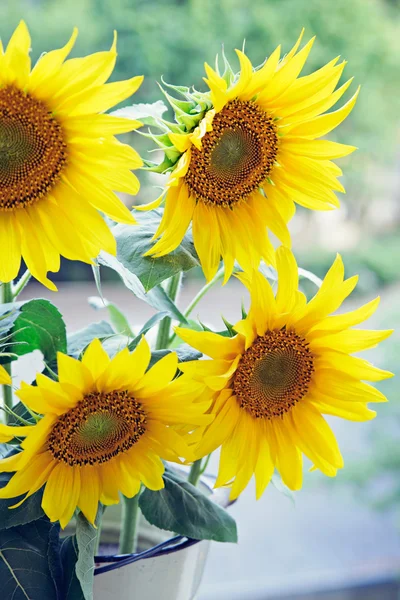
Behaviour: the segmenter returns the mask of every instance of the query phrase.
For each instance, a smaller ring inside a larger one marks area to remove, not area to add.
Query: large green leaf
[[[186,323],[186,319],[174,303],[168,296],[161,286],[155,288],[146,293],[145,289],[138,276],[121,262],[118,258],[104,252],[101,252],[98,258],[99,263],[114,270],[121,278],[125,286],[137,297],[141,300],[147,303],[157,310],[166,312],[172,317],[182,323]]]
[[[94,559],[98,530],[89,523],[81,511],[76,515],[76,539],[78,551],[78,558],[76,564],[76,574],[81,586],[85,600],[93,600]],[[98,525],[103,511],[103,506],[99,504],[99,508],[96,520],[96,525]]]
[[[28,524],[0,531],[0,570],[1,594],[4,599],[21,600],[60,600],[55,581],[55,572],[54,567],[57,560],[57,550],[54,541],[57,537],[59,526],[51,523],[46,519],[40,519]]]
[[[61,541],[60,554],[63,567],[63,600],[85,600],[85,598],[80,583],[76,574],[76,565],[78,558],[78,548],[75,534],[74,536],[70,536]]]
[[[1,306],[2,314],[10,313],[9,317],[0,323],[3,329],[5,322],[11,326],[5,333],[12,336],[7,350],[17,356],[21,356],[38,349],[43,353],[46,362],[50,363],[55,360],[57,352],[66,352],[66,327],[61,315],[57,308],[49,300],[39,299],[35,299],[22,303],[9,304]],[[9,361],[3,357],[2,362]]]
[[[64,576],[60,550],[61,549],[60,538],[60,527],[59,524],[51,528],[49,532],[49,541],[47,553],[48,563],[50,571],[56,590],[55,600],[64,600],[63,585]]]
[[[117,241],[117,260],[130,272],[135,274],[147,292],[165,280],[180,272],[189,270],[199,265],[199,261],[190,238],[186,236],[178,247],[172,252],[163,257],[155,258],[142,256],[154,245],[153,236],[157,229],[163,213],[158,210],[134,214],[140,225],[134,229],[130,226],[124,225],[118,225],[113,228],[113,233]],[[98,261],[102,263],[102,253]]]
[[[169,469],[163,475],[165,488],[158,491],[152,491],[146,488],[142,493],[139,500],[140,507],[145,517],[151,524],[163,529],[188,537],[201,540],[206,539],[223,542],[237,542],[237,534],[236,523],[229,513],[206,496],[198,489],[189,483],[177,473]]]

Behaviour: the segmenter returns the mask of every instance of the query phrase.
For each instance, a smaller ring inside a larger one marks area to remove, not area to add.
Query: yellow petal
[[[220,263],[221,253],[220,230],[215,208],[207,206],[202,202],[198,202],[194,208],[193,217],[193,239],[196,250],[199,256],[202,267],[206,280],[209,281],[214,277],[218,269]]]
[[[58,351],[57,357],[59,380],[62,383],[67,383],[71,384],[79,390],[83,394],[91,390],[93,386],[93,378],[88,368],[81,362]]]
[[[75,43],[78,33],[78,29],[74,28],[71,38],[63,48],[45,53],[40,58],[33,69],[29,80],[28,91],[33,92],[42,85],[43,81],[50,79],[57,73],[63,62],[69,54]]]
[[[389,337],[393,332],[393,330],[346,330],[338,333],[317,338],[310,343],[310,347],[316,350],[320,350],[322,348],[331,348],[346,353],[354,353],[363,350],[376,347],[378,343]]]
[[[0,443],[6,443],[11,440],[15,437],[25,437],[31,433],[35,426],[8,426],[0,423]]]
[[[307,338],[311,340],[322,335],[331,334],[337,331],[343,330],[358,324],[368,319],[376,310],[381,299],[378,296],[377,298],[355,310],[339,315],[329,316],[322,320],[317,322],[311,329]]]
[[[357,147],[326,140],[307,140],[303,138],[298,138],[287,136],[282,139],[281,144],[281,149],[296,155],[305,156],[319,160],[327,160],[339,158],[349,155],[357,149]]]
[[[341,401],[354,402],[387,402],[387,398],[381,392],[371,385],[358,381],[342,372],[339,375],[338,371],[327,369],[320,369],[315,373],[313,382],[317,390],[324,395]]]
[[[11,377],[9,374],[1,364],[0,366],[0,384],[3,385],[11,385],[12,383]]]
[[[100,484],[98,472],[98,469],[95,465],[90,467],[85,467],[84,473],[81,479],[81,486],[78,503],[78,506],[90,523],[94,526],[98,508],[100,493]]]
[[[274,463],[272,459],[269,446],[265,436],[260,436],[260,445],[258,458],[255,469],[256,489],[256,499],[258,500],[262,495],[270,481],[274,472]]]
[[[296,301],[296,293],[298,290],[298,267],[293,253],[287,248],[281,246],[276,253],[278,280],[278,288],[276,296],[276,304],[278,313],[290,312]]]
[[[146,373],[135,388],[135,396],[139,398],[151,396],[155,395],[169,384],[175,376],[178,366],[178,358],[176,352],[171,352],[162,358],[152,367]]]
[[[30,71],[31,62],[29,55],[31,45],[31,41],[28,29],[24,21],[21,21],[12,35],[4,55],[4,64],[10,69],[13,74],[12,80],[21,88],[26,84]]]
[[[96,381],[104,371],[108,367],[110,363],[110,359],[107,353],[104,349],[99,339],[94,339],[89,345],[86,350],[82,358],[82,363],[87,367],[91,374],[94,381]]]
[[[276,456],[276,465],[284,483],[292,490],[299,490],[302,486],[302,455],[292,439],[289,430],[276,418],[271,424],[275,438],[277,455]]]
[[[290,134],[293,136],[299,136],[307,139],[311,139],[324,136],[339,125],[349,115],[355,104],[360,90],[359,87],[356,92],[348,102],[339,109],[328,114],[316,117],[305,122],[290,129]]]
[[[84,474],[84,470],[79,467],[72,467],[72,482],[68,491],[67,496],[67,500],[65,504],[65,508],[60,518],[60,524],[63,529],[66,527],[72,518],[78,504],[78,500],[80,495],[81,483],[81,470]]]
[[[134,94],[140,86],[143,80],[143,76],[139,76],[123,81],[110,83],[92,88],[84,89],[81,93],[77,93],[55,107],[56,111],[61,115],[78,116],[100,112],[104,112]]]
[[[340,373],[337,374],[343,373],[357,380],[380,381],[395,376],[391,372],[377,368],[366,360],[339,352],[331,351],[323,351],[320,356],[315,361],[315,367],[326,368],[336,370]]]
[[[73,467],[62,462],[58,462],[54,467],[47,481],[44,492],[42,502],[42,508],[52,522],[57,521],[61,518],[67,507],[69,502],[69,498],[73,482]]]
[[[175,330],[178,336],[187,343],[204,354],[216,359],[220,359],[231,360],[235,359],[238,354],[242,353],[243,347],[243,343],[239,336],[229,338],[210,332],[199,332],[187,329],[178,326]]]
[[[16,278],[19,271],[21,260],[21,238],[19,229],[17,225],[17,221],[16,217],[13,213],[3,212],[0,215],[0,238],[2,241],[2,259],[0,262],[0,281],[5,282],[9,282]]]

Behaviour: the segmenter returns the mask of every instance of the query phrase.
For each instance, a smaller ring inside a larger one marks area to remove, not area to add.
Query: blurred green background
[[[295,42],[302,27],[306,28],[305,39],[318,35],[304,73],[309,73],[340,54],[348,63],[343,78],[355,76],[345,101],[360,83],[362,90],[354,112],[329,138],[360,147],[357,152],[337,162],[344,170],[343,182],[348,194],[341,195],[342,208],[333,212],[319,213],[299,209],[291,225],[294,246],[300,265],[323,277],[338,250],[343,255],[348,275],[360,273],[360,284],[351,308],[379,294],[383,295],[383,303],[372,327],[397,327],[400,323],[400,154],[398,143],[400,132],[400,0],[394,0],[240,0],[67,0],[0,0],[0,34],[5,42],[21,18],[26,19],[32,35],[32,55],[35,60],[43,51],[62,46],[69,37],[73,26],[78,25],[80,34],[72,56],[77,56],[108,48],[111,44],[113,28],[118,31],[118,62],[112,79],[127,78],[141,73],[146,80],[134,98],[134,102],[152,102],[163,98],[156,83],[163,77],[166,82],[206,89],[202,80],[204,60],[212,64],[223,44],[228,57],[234,61],[234,48],[241,48],[245,39],[247,52],[253,63],[258,65],[280,43],[286,53]],[[347,483],[361,491],[360,502],[397,510],[400,530],[400,447],[398,443],[400,427],[399,385],[395,379],[383,383],[380,387],[390,398],[390,404],[378,407],[379,417],[366,428],[368,433],[361,460],[348,456],[347,468],[335,484]],[[369,357],[379,365],[399,373],[400,335],[396,334],[377,351],[372,351]],[[59,277],[74,281],[92,278],[91,270],[83,265],[65,262]],[[142,176],[143,186],[137,201],[153,199],[159,194],[146,184],[156,181]],[[137,135],[129,138],[130,143],[143,148],[141,137]]]

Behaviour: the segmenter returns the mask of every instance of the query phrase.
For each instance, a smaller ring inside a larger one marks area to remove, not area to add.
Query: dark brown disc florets
[[[267,331],[265,335],[257,338],[249,349],[243,354],[236,371],[233,383],[233,388],[240,406],[249,412],[254,418],[267,418],[280,417],[294,406],[306,395],[314,370],[314,361],[306,340],[299,336],[294,331],[282,330]]]
[[[193,146],[191,152],[191,160],[185,181],[193,198],[209,204],[228,207],[232,206],[245,199],[265,182],[271,171],[277,157],[278,147],[277,128],[272,118],[254,102],[235,99],[227,103],[221,111],[216,114],[212,122],[212,131],[205,134],[201,141],[202,145],[200,150]]]
[[[121,453],[130,449],[146,431],[146,414],[141,404],[126,391],[115,391],[107,393],[93,392],[87,395],[73,408],[59,417],[50,434],[48,441],[48,449],[54,458],[71,466],[77,466],[100,464],[106,462]]]
[[[0,211],[11,211],[29,206],[50,192],[59,179],[61,174],[67,163],[67,145],[62,127],[43,102],[26,93],[11,84],[0,89]]]

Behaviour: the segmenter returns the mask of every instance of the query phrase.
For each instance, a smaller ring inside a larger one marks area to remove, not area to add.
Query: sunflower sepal
[[[144,166],[143,165],[142,170],[150,172],[162,174],[166,174],[172,171],[176,163],[168,159],[166,155],[164,155],[164,159],[161,163],[157,163],[144,158],[143,162]]]

